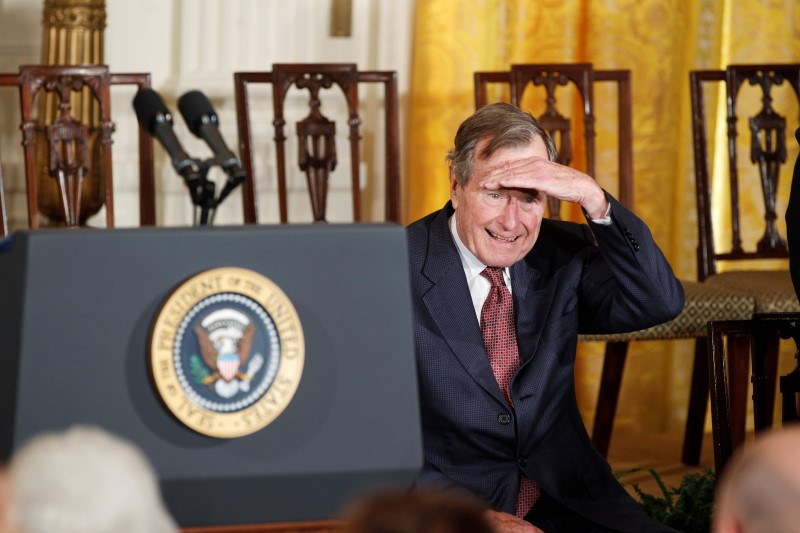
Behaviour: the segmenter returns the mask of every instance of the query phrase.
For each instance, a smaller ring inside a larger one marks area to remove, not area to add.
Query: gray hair
[[[46,433],[36,437],[15,453],[10,463],[9,476],[11,493],[10,520],[23,533],[177,533],[177,526],[163,504],[156,476],[145,455],[133,444],[98,428],[83,426],[75,426],[62,433]]]
[[[496,150],[503,148],[527,146],[536,136],[541,137],[545,144],[549,159],[554,162],[557,158],[557,151],[552,139],[531,114],[507,103],[495,103],[483,107],[463,122],[458,129],[454,142],[454,148],[450,150],[446,157],[460,185],[466,185],[471,175],[475,158],[475,147],[481,139],[487,138],[491,139],[477,156],[481,159],[489,158]]]

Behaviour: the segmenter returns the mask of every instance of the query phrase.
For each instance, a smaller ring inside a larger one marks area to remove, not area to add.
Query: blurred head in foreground
[[[492,529],[484,516],[485,506],[476,500],[447,493],[428,491],[412,491],[410,492],[384,492],[368,496],[358,501],[346,512],[344,518],[348,520],[343,533],[492,533]]]
[[[10,495],[7,470],[0,466],[0,533],[13,533],[8,515],[8,509],[10,501]]]
[[[76,426],[61,433],[46,433],[34,438],[13,455],[8,470],[8,482],[10,497],[7,520],[12,532],[21,533],[172,533],[177,531],[176,525],[163,504],[156,476],[145,455],[133,444],[98,428],[82,426]]]
[[[714,530],[718,533],[785,533],[798,531],[800,527],[800,427],[788,427],[783,429],[777,429],[757,438],[755,442],[740,448],[725,467],[717,491],[717,504]]]

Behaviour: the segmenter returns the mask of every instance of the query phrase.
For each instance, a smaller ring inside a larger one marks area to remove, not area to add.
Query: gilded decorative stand
[[[104,65],[104,33],[106,22],[105,0],[45,0],[43,12],[43,28],[42,65]],[[89,88],[85,87],[81,91],[71,93],[69,105],[72,116],[77,118],[87,129],[86,150],[86,169],[80,187],[80,225],[85,225],[87,219],[98,212],[104,204],[104,159],[101,141],[101,123],[99,105],[93,98]],[[48,219],[47,224],[62,225],[67,223],[57,174],[52,173],[49,165],[51,148],[47,136],[47,127],[58,118],[60,111],[60,103],[57,94],[42,95],[38,102],[37,140],[38,192],[39,211]]]

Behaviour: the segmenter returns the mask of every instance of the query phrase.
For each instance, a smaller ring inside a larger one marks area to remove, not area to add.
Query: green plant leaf
[[[716,478],[713,472],[707,468],[701,472],[686,474],[677,488],[667,488],[660,475],[652,468],[632,468],[616,474],[617,480],[628,474],[644,470],[648,471],[659,487],[661,495],[645,493],[637,483],[632,483],[633,490],[637,497],[642,508],[652,519],[686,533],[708,533],[711,527],[716,485]]]

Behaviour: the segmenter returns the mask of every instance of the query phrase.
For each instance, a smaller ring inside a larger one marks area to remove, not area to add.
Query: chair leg
[[[707,345],[704,339],[696,339],[695,355],[682,458],[683,463],[690,465],[699,465],[709,392],[708,380]],[[747,388],[750,350],[749,339],[745,336],[731,336],[728,340],[728,372],[729,394],[732,442],[735,447],[744,442],[746,430],[747,402]],[[767,386],[767,401],[768,411],[767,418],[771,424],[775,395],[775,377],[777,373],[777,348],[770,347],[766,361],[767,367],[767,375],[771,377],[771,386]]]
[[[765,415],[765,427],[772,427],[773,423],[776,391],[778,379],[779,354],[780,344],[780,338],[776,336],[769,339],[765,359],[765,374],[767,378],[766,397],[766,405],[767,409]]]
[[[734,449],[743,443],[745,439],[748,402],[747,394],[750,358],[750,340],[748,336],[740,335],[731,335],[728,339],[728,373],[730,416],[732,442]]]
[[[592,442],[598,452],[605,457],[608,453],[615,415],[621,386],[621,382],[629,343],[616,341],[606,343],[606,347],[596,409],[595,418],[592,433]]]
[[[728,379],[732,442],[735,448],[745,442],[748,402],[747,393],[748,381],[754,381],[753,397],[755,430],[758,431],[772,427],[776,392],[780,339],[776,336],[769,336],[760,350],[765,356],[761,367],[754,368],[749,372],[751,346],[749,336],[730,336],[728,340]],[[764,380],[765,386],[757,389],[755,379]],[[763,402],[757,400],[757,396],[763,396]]]
[[[695,339],[695,351],[688,409],[682,455],[682,462],[689,465],[698,465],[702,444],[709,392],[709,374],[707,354],[707,342],[705,337]]]

